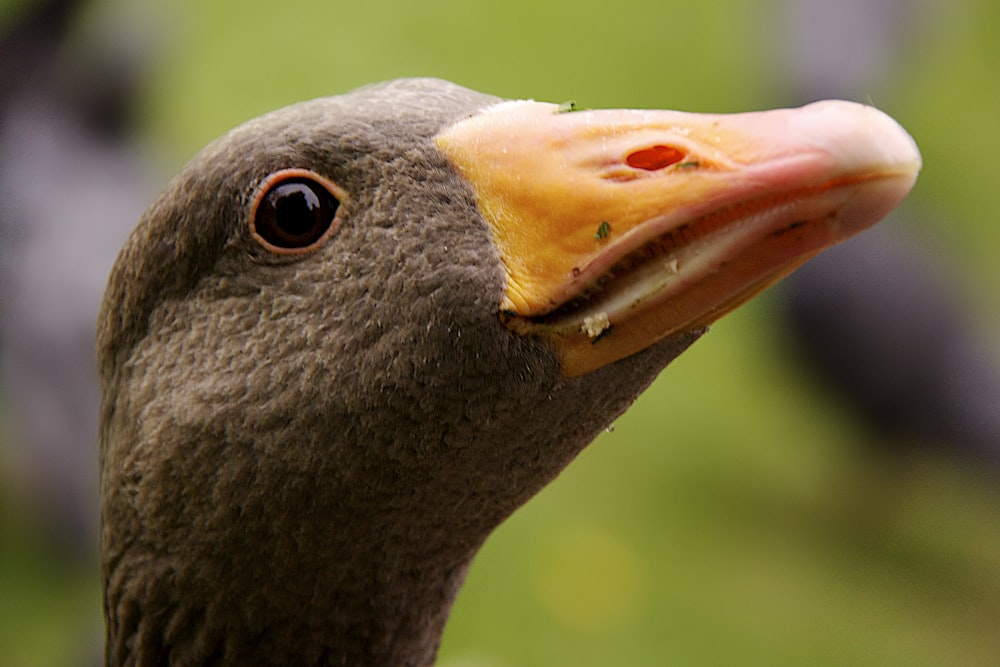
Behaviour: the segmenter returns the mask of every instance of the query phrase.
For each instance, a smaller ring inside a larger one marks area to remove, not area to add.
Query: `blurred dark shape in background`
[[[939,250],[929,230],[942,224],[937,220],[924,225],[906,204],[891,220],[814,258],[787,279],[778,291],[796,358],[870,428],[876,443],[900,454],[913,447],[928,447],[996,472],[1000,471],[1000,354],[980,330],[955,282],[957,268],[947,253]],[[825,96],[863,101],[874,91],[884,90],[910,48],[947,7],[929,0],[788,0],[778,15],[783,24],[773,32],[781,42],[781,67],[788,80],[790,103],[799,104]]]
[[[828,386],[854,407],[883,443],[890,447],[927,446],[965,458],[1000,472],[1000,366],[996,350],[989,345],[938,262],[899,229],[900,220],[890,220],[864,235],[863,242],[844,244],[808,263],[784,289],[788,321],[800,354]]]
[[[79,24],[82,1],[51,0],[23,6],[0,37],[0,202],[0,365],[0,437],[3,483],[28,499],[26,506],[37,509],[39,524],[66,552],[92,556],[97,544],[97,382],[93,348],[96,315],[107,275],[119,247],[152,197],[152,174],[136,140],[133,121],[144,72],[153,53],[149,27],[125,16]]]
[[[891,80],[903,69],[909,49],[919,43],[924,31],[929,30],[947,8],[944,0],[840,0],[836,3],[825,0],[778,0],[777,10],[772,14],[775,24],[770,32],[775,48],[775,67],[786,81],[790,102],[799,104],[821,99],[835,98],[869,100],[870,95],[892,89]]]

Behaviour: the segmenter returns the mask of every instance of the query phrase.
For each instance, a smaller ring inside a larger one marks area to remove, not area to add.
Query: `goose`
[[[101,539],[107,665],[432,665],[455,596],[478,549],[494,529],[549,482],[713,322],[826,247],[874,224],[907,195],[921,166],[916,144],[896,122],[873,108],[846,102],[821,102],[800,109],[725,115],[639,110],[578,110],[575,105],[503,100],[436,79],[409,79],[368,86],[347,94],[300,103],[250,121],[210,144],[181,171],[147,210],[114,262],[99,317]]]

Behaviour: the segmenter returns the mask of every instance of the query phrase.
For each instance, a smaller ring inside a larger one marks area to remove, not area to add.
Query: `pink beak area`
[[[437,146],[473,187],[482,216],[489,225],[507,276],[499,317],[512,331],[548,340],[558,352],[565,375],[577,376],[631,355],[668,336],[707,325],[783,277],[816,253],[873,225],[901,202],[914,184],[922,162],[914,141],[894,120],[874,108],[848,102],[828,101],[799,108],[729,115],[696,114],[668,111],[616,110],[565,112],[558,105],[533,102],[503,102],[446,128],[435,137]]]

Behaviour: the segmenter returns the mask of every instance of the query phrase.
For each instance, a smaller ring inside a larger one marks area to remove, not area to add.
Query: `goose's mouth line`
[[[702,302],[680,309],[687,313],[693,308],[699,312],[698,317],[683,317],[662,334],[708,324],[780,279],[819,252],[858,230],[838,230],[839,210],[849,198],[852,191],[874,181],[887,179],[885,172],[868,176],[843,177],[817,185],[740,201],[679,224],[663,216],[645,221],[634,230],[636,238],[631,248],[611,247],[590,265],[611,266],[597,273],[584,266],[568,278],[579,284],[568,298],[545,313],[525,316],[510,310],[501,311],[501,320],[514,331],[564,335],[584,334],[596,342],[634,314],[696,291],[700,283],[712,283]],[[618,259],[611,259],[615,253],[623,253]]]

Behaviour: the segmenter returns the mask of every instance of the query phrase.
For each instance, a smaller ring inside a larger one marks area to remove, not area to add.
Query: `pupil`
[[[317,214],[323,206],[321,202],[314,191],[308,185],[297,183],[283,185],[275,191],[277,222],[282,231],[291,236],[299,236],[309,232],[317,222]]]

